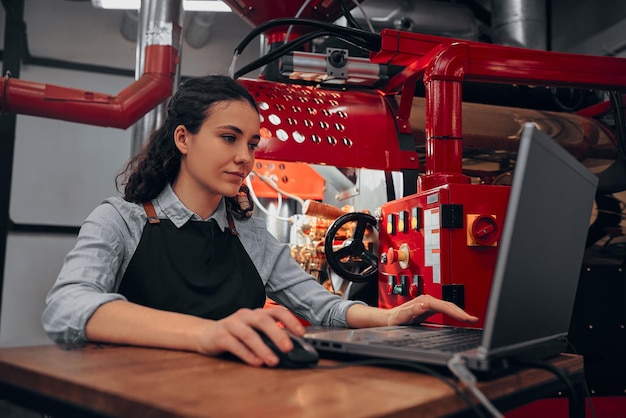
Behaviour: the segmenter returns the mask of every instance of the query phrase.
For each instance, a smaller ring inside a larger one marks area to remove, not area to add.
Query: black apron
[[[215,221],[189,221],[179,229],[168,219],[159,220],[152,204],[148,202],[144,204],[148,219],[136,250],[122,279],[118,292],[132,302],[157,309],[189,314],[204,318],[217,320],[226,317],[241,308],[259,308],[265,305],[265,290],[259,274],[240,241],[234,228],[231,215],[227,212],[230,227],[222,232]]]

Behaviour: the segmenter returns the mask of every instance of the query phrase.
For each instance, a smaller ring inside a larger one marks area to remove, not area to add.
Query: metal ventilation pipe
[[[140,77],[144,70],[145,60],[145,48],[149,45],[172,45],[178,50],[178,62],[180,62],[180,55],[182,39],[182,0],[142,0],[139,15],[136,56],[135,77]],[[160,125],[164,118],[166,110],[166,101],[163,101],[132,126],[131,133],[131,155],[136,154],[147,140],[150,134]],[[176,89],[180,79],[180,65],[177,64],[172,91]]]
[[[207,45],[211,37],[211,32],[215,18],[215,13],[209,12],[195,12],[191,14],[185,33],[185,39],[190,46],[197,49],[201,48]]]
[[[547,23],[546,0],[491,0],[492,18],[492,36],[494,43],[503,45],[524,47],[532,49],[547,50]]]
[[[445,2],[430,0],[415,0],[411,1],[401,0],[368,0],[363,3],[362,9],[366,16],[361,13],[361,9],[356,8],[351,12],[355,19],[363,28],[367,28],[365,17],[369,19],[374,29],[378,32],[385,28],[392,28],[398,30],[443,36],[469,40],[478,40],[479,31],[477,21],[470,9],[466,5],[454,2]]]
[[[120,32],[125,39],[131,42],[136,42],[138,34],[138,11],[134,10],[126,10],[123,15],[121,24],[120,25]]]

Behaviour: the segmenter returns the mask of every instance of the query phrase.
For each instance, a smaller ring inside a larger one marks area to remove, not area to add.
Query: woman
[[[251,211],[240,193],[244,180],[254,166],[254,152],[260,141],[260,121],[254,98],[239,84],[225,75],[191,78],[181,85],[169,102],[164,126],[154,132],[145,148],[129,162],[123,174],[125,182],[123,197],[108,198],[90,214],[81,228],[75,247],[67,256],[58,278],[48,295],[42,322],[47,333],[56,343],[69,344],[95,341],[188,350],[210,355],[230,352],[252,366],[277,366],[278,358],[263,342],[255,330],[263,332],[284,352],[293,349],[292,341],[282,327],[299,337],[304,334],[304,327],[293,313],[317,325],[361,327],[413,323],[437,311],[467,322],[478,320],[452,304],[424,295],[390,310],[374,308],[357,301],[347,301],[328,292],[291,258],[288,246],[279,242],[268,232],[262,218],[250,217]],[[263,309],[266,295],[287,308]]]

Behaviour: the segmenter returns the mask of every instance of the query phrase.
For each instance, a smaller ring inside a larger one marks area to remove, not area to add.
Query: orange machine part
[[[274,181],[279,189],[287,193],[295,195],[303,199],[322,200],[324,196],[325,182],[323,177],[307,164],[290,162],[274,161],[260,159],[256,159],[254,171],[260,175],[267,177]],[[250,176],[254,192],[258,198],[277,198],[277,192],[265,182],[252,173]]]

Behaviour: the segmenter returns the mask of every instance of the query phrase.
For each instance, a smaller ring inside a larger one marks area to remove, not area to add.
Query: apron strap
[[[239,235],[235,227],[234,221],[231,214],[230,210],[227,209],[226,212],[227,220],[231,234],[237,236]]]
[[[154,207],[151,201],[142,203],[147,216],[149,224],[159,224],[160,220],[157,215]],[[229,229],[232,235],[238,236],[239,235],[237,231],[231,214],[229,210],[227,210],[226,213]]]
[[[148,222],[151,224],[159,224],[160,220],[157,215],[154,207],[151,201],[147,201],[149,202],[144,202],[143,205],[145,211],[147,215]]]

